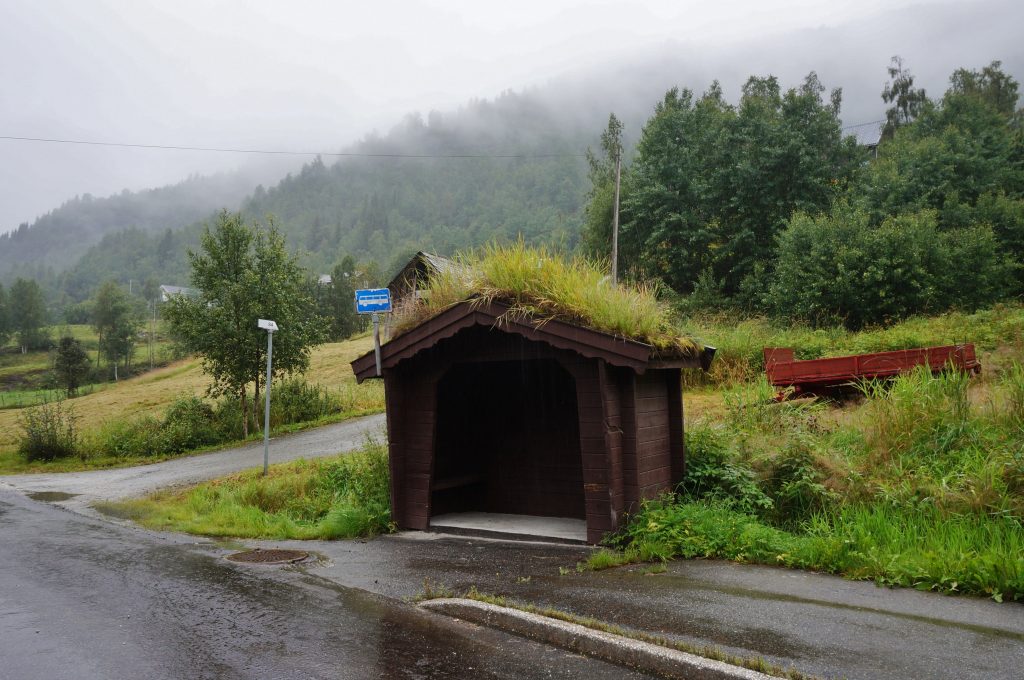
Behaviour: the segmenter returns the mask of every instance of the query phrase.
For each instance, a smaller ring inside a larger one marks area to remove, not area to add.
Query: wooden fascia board
[[[405,359],[426,347],[419,347],[427,339],[437,340],[449,337],[459,330],[474,325],[474,311],[470,305],[463,303],[443,312],[398,336],[381,346],[382,367],[391,367],[398,361],[392,361],[392,357],[399,354]],[[375,352],[371,350],[351,363],[358,382],[375,376],[376,365]]]
[[[651,370],[662,369],[692,368],[702,368],[702,362],[700,358],[695,357],[693,358],[676,358],[665,360],[652,360],[647,364],[647,368]]]
[[[648,368],[652,349],[649,345],[553,319],[540,323],[503,317],[509,307],[500,304],[476,305],[468,301],[451,308],[396,337],[381,347],[382,367],[393,368],[398,362],[411,357],[440,340],[452,337],[459,331],[474,325],[490,326],[559,348],[577,353],[588,358],[602,359],[613,365],[627,367],[642,373]],[[375,353],[371,351],[351,363],[358,382],[375,376]],[[699,365],[699,360],[685,360],[686,366]]]

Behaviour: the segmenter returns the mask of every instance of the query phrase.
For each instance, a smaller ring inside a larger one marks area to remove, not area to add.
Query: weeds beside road
[[[945,373],[935,376],[922,369],[899,378],[890,385],[867,385],[863,403],[844,408],[817,403],[772,403],[766,398],[771,389],[764,383],[739,387],[726,394],[725,416],[697,421],[687,432],[688,470],[678,494],[645,504],[614,542],[625,551],[600,553],[589,562],[595,569],[633,561],[710,557],[821,570],[890,585],[1018,599],[1024,595],[1024,366],[1016,363],[997,376],[988,376],[981,401],[970,399],[971,382],[965,374]]]
[[[331,458],[298,461],[272,466],[267,477],[257,468],[186,489],[163,491],[143,499],[100,503],[95,506],[105,514],[136,521],[149,528],[220,537],[296,539],[328,539],[372,536],[390,530],[390,517],[387,452],[383,444],[369,439],[361,450]]]

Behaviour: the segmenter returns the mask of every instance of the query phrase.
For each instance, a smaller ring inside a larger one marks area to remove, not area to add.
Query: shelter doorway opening
[[[437,395],[436,452],[431,483],[431,516],[454,513],[481,512],[582,519],[586,518],[575,379],[553,359],[533,360],[468,362],[453,365],[439,382]]]

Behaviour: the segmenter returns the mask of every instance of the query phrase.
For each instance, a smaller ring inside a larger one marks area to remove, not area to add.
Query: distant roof
[[[411,284],[410,274],[428,275],[434,273],[443,273],[459,268],[459,264],[452,260],[436,254],[423,251],[419,251],[410,259],[392,279],[387,286],[395,294],[400,286]],[[419,278],[413,275],[412,279]]]
[[[858,145],[870,148],[877,146],[881,142],[882,134],[884,129],[885,121],[875,121],[843,128],[844,136],[854,136]]]
[[[159,287],[160,291],[165,295],[177,295],[179,294],[189,296],[197,295],[199,291],[194,288],[162,284]]]
[[[330,285],[334,282],[331,274],[321,274],[318,278],[318,285]]]
[[[169,286],[166,284],[161,284],[160,289],[160,294],[164,302],[167,302],[167,299],[173,295],[183,295],[187,297],[194,297],[199,295],[199,290],[194,288],[189,288],[185,286]]]

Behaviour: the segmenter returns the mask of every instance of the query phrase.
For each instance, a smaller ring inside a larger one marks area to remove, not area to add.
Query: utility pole
[[[150,370],[153,370],[155,357],[155,348],[156,316],[156,297],[150,303],[152,306],[153,315],[150,327],[149,340],[149,356]]]
[[[618,253],[619,210],[621,164],[621,145],[616,146],[615,163],[615,185],[614,198],[613,221],[611,277],[613,285],[617,285]]]

